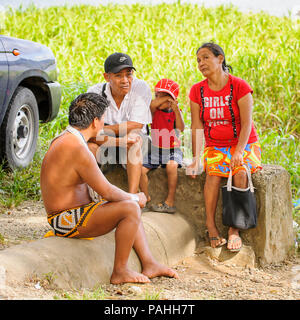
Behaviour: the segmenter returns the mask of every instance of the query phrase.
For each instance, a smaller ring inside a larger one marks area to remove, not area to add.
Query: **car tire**
[[[0,129],[0,150],[2,150],[2,157],[9,167],[13,169],[19,167],[26,167],[32,160],[35,153],[36,145],[38,136],[39,122],[39,114],[37,102],[35,97],[31,90],[25,87],[19,86],[16,90],[10,102],[4,119]]]

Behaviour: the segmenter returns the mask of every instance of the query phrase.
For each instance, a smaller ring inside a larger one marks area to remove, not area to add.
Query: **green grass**
[[[39,169],[41,160],[51,139],[67,126],[67,112],[70,101],[93,84],[104,80],[102,73],[104,60],[110,54],[116,51],[127,52],[132,58],[137,71],[137,77],[145,80],[152,88],[161,77],[168,77],[177,81],[181,88],[179,98],[184,114],[187,129],[190,125],[190,118],[188,94],[192,85],[202,79],[196,63],[195,52],[203,42],[212,40],[221,45],[225,51],[227,63],[233,66],[233,74],[246,80],[253,87],[255,106],[253,117],[260,136],[263,152],[263,163],[276,163],[286,168],[291,175],[293,199],[299,199],[299,129],[300,124],[299,77],[300,54],[299,56],[300,23],[287,17],[276,17],[263,13],[258,14],[242,13],[232,6],[222,6],[215,8],[206,8],[195,5],[178,3],[150,6],[137,4],[128,6],[124,5],[59,7],[40,9],[32,7],[26,10],[9,11],[1,20],[2,34],[37,41],[50,47],[55,54],[60,72],[59,80],[63,87],[63,96],[61,108],[58,116],[53,122],[41,125],[40,132],[39,148],[33,164],[27,169],[9,173],[0,170],[0,202],[7,206],[14,205],[27,198],[36,199],[40,197],[39,186]]]
[[[38,154],[34,157],[34,161],[30,164],[28,168],[11,171],[4,170],[1,164],[0,166],[0,214],[1,212],[1,206],[10,208],[19,205],[23,201],[29,199],[36,200],[40,200],[40,186],[39,182],[40,166],[41,160],[38,156],[40,155]]]

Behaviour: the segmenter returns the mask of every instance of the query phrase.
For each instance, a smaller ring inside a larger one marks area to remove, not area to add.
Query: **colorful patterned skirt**
[[[213,175],[223,177],[228,177],[230,171],[229,166],[231,158],[234,153],[236,146],[230,147],[206,147],[204,150],[203,160],[204,164],[204,169],[209,175]],[[261,164],[261,147],[258,142],[254,142],[246,145],[243,156],[244,163],[247,164],[252,174],[259,169],[262,169]],[[240,166],[233,169],[232,175],[236,174],[239,170],[245,170],[243,166]]]

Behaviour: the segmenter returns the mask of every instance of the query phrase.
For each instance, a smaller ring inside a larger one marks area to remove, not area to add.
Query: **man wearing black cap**
[[[107,83],[98,83],[87,90],[91,92],[97,93],[105,97],[110,103],[105,115],[105,123],[103,135],[92,140],[89,144],[90,149],[94,153],[99,164],[112,164],[119,163],[123,165],[127,164],[126,169],[127,169],[129,193],[137,193],[141,174],[142,160],[142,153],[146,151],[148,144],[146,125],[152,122],[150,107],[152,96],[150,87],[145,81],[135,78],[133,75],[135,69],[129,55],[117,52],[112,54],[105,60],[104,67],[105,72],[104,77]]]

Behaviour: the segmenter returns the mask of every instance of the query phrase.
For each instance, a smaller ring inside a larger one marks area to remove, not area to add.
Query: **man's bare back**
[[[80,176],[76,170],[76,167],[82,165],[81,162],[82,155],[93,158],[92,154],[89,153],[84,146],[79,143],[78,138],[67,132],[55,139],[52,143],[44,158],[41,169],[41,183],[42,195],[44,202],[45,208],[48,214],[65,210],[76,207],[78,207],[91,202],[87,185]]]

